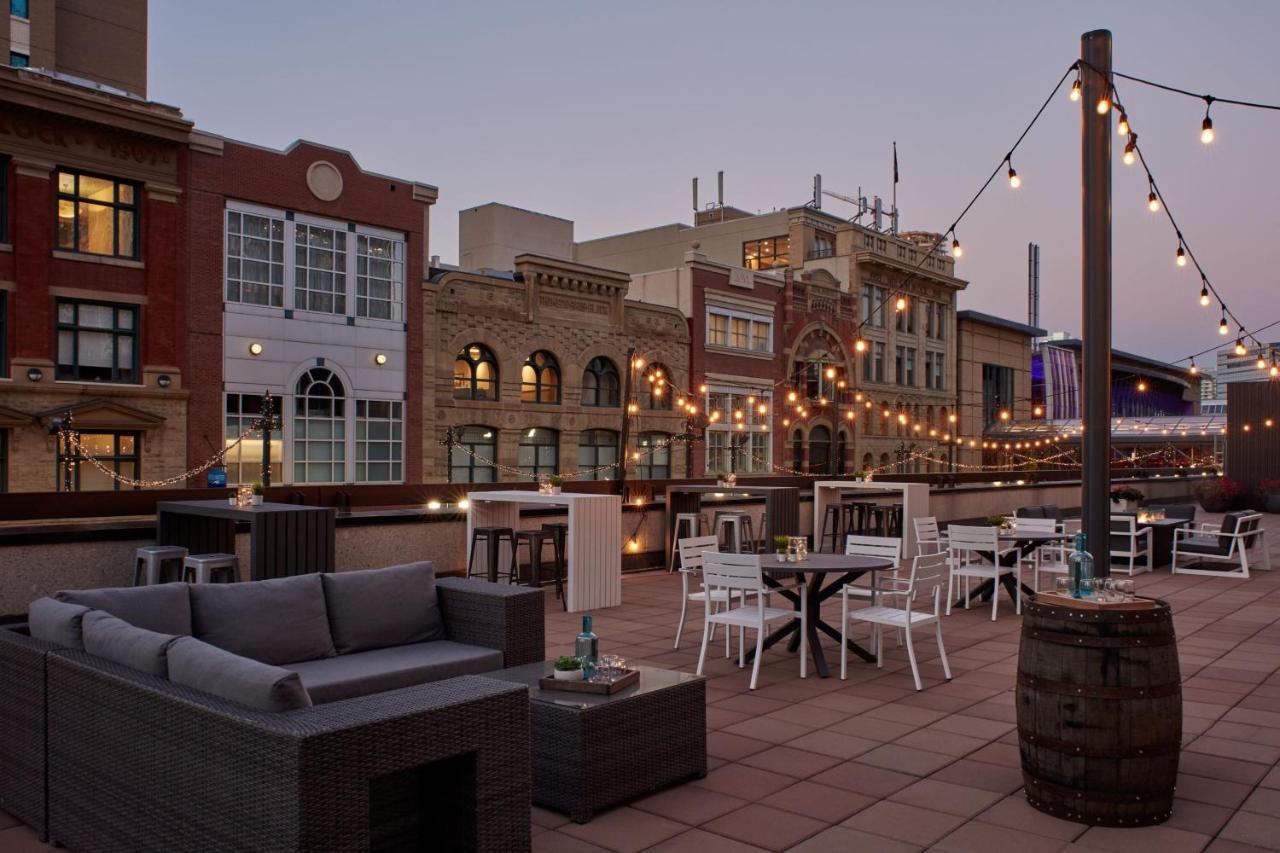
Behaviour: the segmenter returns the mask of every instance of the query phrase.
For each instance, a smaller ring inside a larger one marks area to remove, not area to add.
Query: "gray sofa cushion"
[[[170,645],[179,638],[175,635],[163,634],[137,627],[102,610],[92,610],[84,615],[82,622],[84,649],[89,653],[150,674],[168,677],[167,652]]]
[[[345,699],[468,674],[475,674],[500,669],[503,664],[502,653],[498,650],[441,640],[351,653],[331,658],[288,664],[283,668],[299,673],[308,693],[316,704]]]
[[[28,613],[28,626],[32,637],[66,648],[80,650],[84,648],[82,636],[82,620],[84,615],[90,611],[88,607],[58,600],[48,597],[43,597],[31,603]]]
[[[333,656],[335,652],[330,632],[321,580],[317,573],[299,576],[244,583],[191,585],[193,636],[228,651],[266,664],[279,664]]]
[[[191,607],[187,584],[170,583],[141,587],[125,587],[60,591],[54,595],[58,599],[109,613],[137,627],[164,634],[185,635],[192,633]]]
[[[298,674],[237,655],[191,637],[178,637],[168,650],[168,678],[174,683],[200,690],[249,708],[266,711],[285,711],[312,706],[312,702]]]
[[[322,580],[330,628],[337,653],[342,654],[445,638],[443,622],[438,603],[432,562],[424,561],[372,570],[324,574]]]

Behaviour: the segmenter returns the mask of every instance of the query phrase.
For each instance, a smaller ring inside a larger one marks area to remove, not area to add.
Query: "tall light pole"
[[[1109,492],[1111,389],[1111,86],[1112,36],[1109,30],[1094,30],[1081,36],[1082,120],[1081,125],[1082,227],[1082,304],[1083,404],[1082,519],[1088,547],[1095,556],[1094,573],[1100,576],[1109,575],[1110,496]]]

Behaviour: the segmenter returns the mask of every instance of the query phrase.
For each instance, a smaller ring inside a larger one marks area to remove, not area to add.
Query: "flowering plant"
[[[1141,491],[1131,486],[1122,486],[1111,490],[1110,495],[1112,502],[1127,501],[1140,501],[1145,498],[1145,494]]]
[[[1198,483],[1193,486],[1193,493],[1202,500],[1221,501],[1231,501],[1243,496],[1246,492],[1245,487],[1238,481],[1225,477],[1210,478]]]
[[[1257,491],[1263,495],[1273,495],[1280,494],[1280,479],[1272,479],[1268,480],[1260,480],[1257,484]]]

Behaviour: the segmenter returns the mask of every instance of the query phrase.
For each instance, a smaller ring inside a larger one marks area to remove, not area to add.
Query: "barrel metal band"
[[[1087,790],[1059,785],[1036,778],[1027,771],[1023,770],[1024,783],[1030,788],[1052,794],[1064,800],[1074,800],[1126,804],[1169,801],[1172,796],[1172,791],[1146,795],[1130,793],[1104,792],[1091,789]]]
[[[1127,700],[1136,699],[1161,698],[1180,694],[1182,684],[1175,682],[1142,687],[1130,686],[1120,686],[1114,687],[1076,684],[1034,677],[1020,670],[1017,677],[1019,685],[1042,692],[1092,698]]]
[[[1180,749],[1180,744],[1177,738],[1168,743],[1145,747],[1129,747],[1125,749],[1100,747],[1086,744],[1073,743],[1045,736],[1031,731],[1019,725],[1017,730],[1021,740],[1033,746],[1049,749],[1071,757],[1104,758],[1114,759],[1155,757],[1178,753]]]
[[[1025,604],[1024,611],[1036,617],[1065,620],[1089,624],[1101,622],[1128,624],[1147,622],[1169,621],[1168,605],[1156,599],[1157,606],[1149,609],[1138,610],[1080,609],[1071,608],[1063,605],[1032,601]]]
[[[1146,636],[1105,637],[1073,634],[1062,632],[1049,631],[1029,625],[1023,625],[1022,635],[1027,638],[1060,645],[1094,648],[1141,648],[1171,645],[1177,640],[1171,632],[1158,635]]]

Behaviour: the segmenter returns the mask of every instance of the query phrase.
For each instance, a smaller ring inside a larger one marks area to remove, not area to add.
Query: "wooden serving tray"
[[[1139,598],[1130,602],[1100,602],[1092,597],[1078,599],[1071,596],[1063,596],[1056,593],[1042,592],[1036,595],[1035,601],[1057,606],[1086,610],[1127,611],[1142,611],[1154,609],[1157,605],[1155,601],[1149,599]]]
[[[547,690],[599,694],[611,694],[637,683],[640,677],[639,671],[631,670],[621,677],[611,682],[591,682],[583,680],[558,680],[551,676],[544,676],[539,681],[540,689]]]

